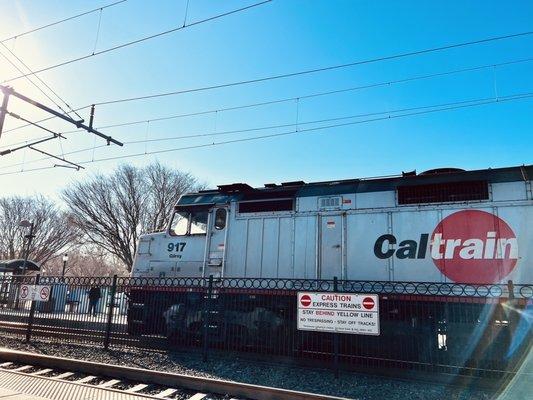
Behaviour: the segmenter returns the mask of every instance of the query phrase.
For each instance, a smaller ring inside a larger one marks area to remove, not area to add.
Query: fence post
[[[508,280],[507,284],[508,288],[508,293],[509,291],[508,298],[510,300],[511,300],[515,299],[514,288],[514,283],[512,280]]]
[[[203,361],[205,362],[207,361],[208,345],[208,340],[209,336],[208,334],[210,318],[211,310],[211,302],[213,287],[213,275],[209,276],[207,299],[204,302],[204,309],[203,342]]]
[[[509,327],[508,331],[509,339],[509,343],[512,343],[512,337],[516,334],[516,330],[519,324],[520,320],[520,311],[516,308],[518,308],[518,303],[516,300],[514,283],[512,280],[508,280],[507,284],[508,292],[508,299],[506,303],[507,307],[504,308],[504,312],[509,322]]]
[[[26,343],[29,343],[31,338],[31,334],[34,317],[36,302],[35,300],[32,300],[30,308],[30,312],[29,314],[27,330],[26,335],[26,340],[25,338]],[[36,277],[35,281],[35,285],[38,285],[40,280],[40,274],[37,274]]]
[[[114,275],[113,278],[109,303],[108,317],[107,320],[105,336],[104,343],[104,347],[106,350],[109,348],[111,332],[113,317],[115,298],[117,283],[117,275]]]
[[[339,333],[334,333],[334,366],[335,378],[339,378]],[[335,276],[333,279],[334,288],[334,292],[338,292],[338,278]]]

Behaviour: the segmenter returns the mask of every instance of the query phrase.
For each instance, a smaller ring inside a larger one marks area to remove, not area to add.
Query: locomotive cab
[[[195,205],[178,205],[175,208],[167,228],[162,232],[148,234],[141,237],[131,276],[156,277],[188,277],[209,276],[222,277],[224,270],[228,208],[224,205],[207,204]]]

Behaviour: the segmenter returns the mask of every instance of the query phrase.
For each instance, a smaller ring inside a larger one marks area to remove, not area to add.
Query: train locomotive
[[[533,240],[530,233],[533,222],[533,165],[468,171],[453,168],[437,169],[421,173],[407,172],[394,176],[309,183],[295,181],[255,188],[243,183],[222,185],[217,188],[183,195],[176,204],[170,223],[165,231],[141,236],[132,271],[132,277],[170,278],[192,277],[239,278],[331,279],[355,281],[460,283],[475,285],[508,283],[529,284],[533,283]],[[172,290],[162,292],[139,288],[130,293],[128,323],[132,334],[153,329],[166,332],[169,337],[184,332],[201,331],[201,296]],[[265,307],[259,288],[220,306],[233,333],[242,331],[243,340],[259,340],[257,332],[268,330],[270,336],[283,336],[289,318],[294,318],[293,298],[280,296],[274,307]]]

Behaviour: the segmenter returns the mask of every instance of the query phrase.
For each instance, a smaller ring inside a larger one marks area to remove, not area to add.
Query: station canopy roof
[[[16,259],[12,260],[0,260],[0,272],[11,272],[17,274],[22,272],[24,261],[23,259]],[[40,266],[35,262],[27,259],[26,266],[26,271],[40,271]]]

